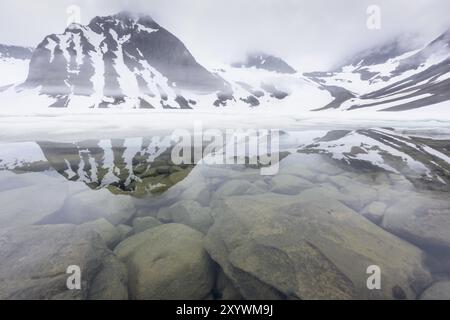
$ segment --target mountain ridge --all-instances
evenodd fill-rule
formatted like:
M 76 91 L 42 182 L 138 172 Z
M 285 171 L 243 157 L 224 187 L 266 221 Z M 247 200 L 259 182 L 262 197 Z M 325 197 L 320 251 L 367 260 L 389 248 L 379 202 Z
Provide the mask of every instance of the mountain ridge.
M 257 108 L 275 108 L 294 112 L 301 111 L 352 110 L 365 109 L 379 111 L 404 111 L 436 104 L 450 100 L 450 30 L 417 49 L 406 45 L 400 39 L 394 39 L 389 43 L 354 55 L 347 64 L 329 72 L 298 73 L 281 58 L 262 52 L 253 52 L 243 61 L 213 69 L 207 69 L 198 62 L 181 40 L 146 15 L 138 15 L 122 12 L 112 16 L 94 17 L 88 25 L 72 24 L 60 34 L 52 34 L 45 37 L 33 52 L 29 65 L 28 75 L 23 83 L 8 80 L 5 87 L 0 83 L 0 92 L 5 91 L 10 103 L 14 104 L 17 99 L 27 98 L 24 103 L 32 106 L 37 99 L 46 107 L 59 108 L 105 108 L 120 107 L 146 109 L 189 109 L 234 107 Z
M 272 71 L 280 73 L 295 74 L 297 71 L 281 58 L 273 55 L 262 52 L 256 52 L 252 53 L 249 53 L 244 60 L 240 62 L 236 62 L 232 64 L 233 67 L 242 68 L 250 68 L 254 67 L 258 69 L 263 69 L 268 71 Z
M 450 100 L 450 44 L 450 29 L 433 40 L 417 49 L 399 49 L 397 40 L 392 41 L 391 46 L 385 45 L 379 50 L 374 50 L 374 55 L 356 56 L 349 65 L 339 67 L 338 71 L 309 73 L 305 75 L 326 87 L 339 88 L 339 97 L 335 96 L 335 100 L 320 110 L 334 109 L 352 110 L 375 107 L 381 111 L 399 111 L 410 110 L 436 104 Z

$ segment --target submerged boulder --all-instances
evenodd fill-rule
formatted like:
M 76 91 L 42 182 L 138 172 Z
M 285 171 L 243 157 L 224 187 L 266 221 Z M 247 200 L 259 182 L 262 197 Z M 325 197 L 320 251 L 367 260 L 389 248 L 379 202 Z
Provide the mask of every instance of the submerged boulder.
M 423 300 L 450 300 L 450 281 L 441 281 L 443 282 L 438 282 L 434 284 L 430 287 L 421 295 L 420 299 Z
M 37 184 L 12 189 L 0 192 L 0 228 L 35 224 L 59 211 L 63 206 L 67 196 L 67 186 L 59 182 L 53 182 L 44 186 Z M 48 177 L 43 183 L 50 179 Z
M 148 217 L 139 217 L 134 219 L 133 221 L 133 225 L 134 233 L 136 234 L 144 231 L 158 226 L 161 225 L 161 222 L 155 218 L 154 218 L 150 216 Z
M 88 190 L 74 194 L 72 197 L 68 198 L 60 212 L 54 215 L 44 222 L 55 223 L 69 223 L 78 224 L 99 219 L 104 218 L 114 225 L 122 224 L 127 222 L 135 215 L 135 206 L 131 197 L 124 195 L 117 195 L 111 196 L 111 193 L 105 189 L 98 190 Z
M 105 219 L 103 218 L 94 221 L 83 224 L 84 227 L 89 228 L 99 234 L 102 239 L 109 248 L 113 248 L 121 239 L 121 235 L 118 229 Z
M 377 224 L 380 224 L 383 218 L 386 208 L 386 204 L 382 202 L 378 201 L 374 201 L 365 207 L 362 211 L 362 215 L 371 221 Z
M 228 278 L 222 270 L 221 269 L 219 273 L 218 273 L 214 288 L 214 295 L 216 299 L 223 300 L 241 300 L 242 298 L 241 294 L 239 292 L 234 286 L 230 279 L 228 279 Z
M 135 299 L 163 300 L 170 299 L 203 299 L 211 292 L 214 282 L 214 270 L 212 261 L 203 248 L 202 241 L 203 235 L 199 232 L 181 224 L 166 224 L 145 231 L 131 237 L 119 244 L 115 250 L 116 254 L 126 265 L 128 269 L 130 298 Z
M 134 231 L 132 227 L 128 225 L 121 224 L 117 226 L 116 227 L 117 231 L 118 231 L 120 236 L 120 240 L 119 242 L 123 241 L 126 237 L 127 238 L 134 234 L 133 233 Z
M 231 196 L 246 194 L 255 194 L 260 192 L 260 189 L 253 184 L 245 180 L 241 179 L 234 179 L 226 182 L 222 184 L 219 188 L 214 194 L 214 198 L 225 198 Z
M 320 201 L 313 201 L 297 196 L 285 196 L 269 193 L 251 197 L 245 196 L 230 197 L 217 203 L 213 210 L 215 221 L 204 240 L 206 249 L 210 255 L 222 268 L 227 276 L 246 299 L 272 299 L 281 298 L 308 299 L 398 299 L 402 298 L 415 299 L 431 281 L 430 273 L 423 266 L 424 254 L 420 249 L 386 232 L 337 200 L 325 198 Z M 382 279 L 382 286 L 380 290 L 369 290 L 367 286 L 367 269 L 374 265 L 380 267 Z
M 404 199 L 400 199 L 393 205 L 387 209 L 382 222 L 382 226 L 387 230 L 421 247 L 428 248 L 435 248 L 450 254 L 450 200 L 443 198 L 434 198 L 418 194 Z
M 309 188 L 312 188 L 314 185 L 310 182 L 302 178 L 291 175 L 277 175 L 270 181 L 273 185 L 272 192 L 277 193 L 291 195 L 299 194 L 302 191 Z
M 210 192 L 206 183 L 202 182 L 198 183 L 194 181 L 193 185 L 189 187 L 180 195 L 180 199 L 183 200 L 193 200 L 198 202 L 203 205 L 207 205 L 209 203 L 210 199 Z
M 205 234 L 214 221 L 211 215 L 211 209 L 208 207 L 202 207 L 198 202 L 191 200 L 184 200 L 178 202 L 171 206 L 167 208 L 162 208 L 158 213 L 158 219 L 165 222 L 172 222 L 177 223 L 184 224 L 193 228 Z
M 128 300 L 128 289 L 127 285 L 128 279 L 128 274 L 125 265 L 113 255 L 110 255 L 104 259 L 101 270 L 95 277 L 92 282 L 90 290 L 88 295 L 88 299 L 93 300 Z
M 43 225 L 41 226 L 26 226 L 0 231 L 0 299 L 30 299 L 34 300 L 41 299 L 87 299 L 95 276 L 106 266 L 105 261 L 113 255 L 106 247 L 104 242 L 97 233 L 86 227 L 70 225 Z M 70 290 L 67 285 L 67 280 L 71 274 L 66 273 L 69 266 L 79 266 L 81 273 L 81 290 Z M 108 281 L 114 281 L 114 277 L 110 274 Z

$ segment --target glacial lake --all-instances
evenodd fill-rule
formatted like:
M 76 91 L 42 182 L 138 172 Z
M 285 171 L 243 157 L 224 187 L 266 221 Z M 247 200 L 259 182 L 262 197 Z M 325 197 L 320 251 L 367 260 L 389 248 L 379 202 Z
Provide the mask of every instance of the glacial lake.
M 261 174 L 268 165 L 262 164 L 247 151 L 234 157 L 241 164 L 212 164 L 202 160 L 186 164 L 175 164 L 172 160 L 173 145 L 168 140 L 146 135 L 122 139 L 74 140 L 70 142 L 44 141 L 0 142 L 0 300 L 36 297 L 48 299 L 414 299 L 440 296 L 440 287 L 447 287 L 450 274 L 450 138 L 428 134 L 410 134 L 389 128 L 335 129 L 322 130 L 280 130 L 274 175 Z M 69 287 L 70 265 L 79 268 L 81 285 L 74 289 Z

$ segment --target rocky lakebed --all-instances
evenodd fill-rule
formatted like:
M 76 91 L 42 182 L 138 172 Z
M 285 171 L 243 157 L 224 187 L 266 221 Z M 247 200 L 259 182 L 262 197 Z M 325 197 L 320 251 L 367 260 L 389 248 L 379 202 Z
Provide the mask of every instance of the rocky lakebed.
M 176 165 L 170 159 L 171 146 L 147 137 L 66 142 L 35 141 L 0 143 L 0 299 L 212 299 L 216 300 L 257 299 L 450 299 L 450 141 L 448 137 L 408 134 L 388 127 L 352 130 L 282 131 L 278 174 L 263 176 L 259 165 L 208 165 L 203 163 Z M 81 271 L 81 289 L 71 290 L 67 286 L 67 267 L 76 265 Z M 382 285 L 377 289 L 367 287 L 370 266 L 378 266 Z

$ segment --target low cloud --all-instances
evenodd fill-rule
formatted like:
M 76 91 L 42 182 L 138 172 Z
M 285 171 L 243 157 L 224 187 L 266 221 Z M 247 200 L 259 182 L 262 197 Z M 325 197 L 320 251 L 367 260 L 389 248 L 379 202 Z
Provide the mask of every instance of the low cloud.
M 191 0 L 42 0 L 38 1 L 20 0 L 2 0 L 0 4 L 0 43 L 36 46 L 46 34 L 63 32 L 67 19 L 66 7 L 74 4 L 80 6 L 82 22 L 87 24 L 91 18 L 97 15 L 107 15 L 123 10 L 138 11 L 150 15 L 163 26 L 178 36 L 201 62 L 209 64 L 224 62 L 228 63 L 243 57 L 247 51 L 265 51 L 282 57 L 297 69 L 306 71 L 327 69 L 346 57 L 364 49 L 387 41 L 399 35 L 407 33 L 414 35 L 413 40 L 419 42 L 430 40 L 446 28 L 450 27 L 448 17 L 450 10 L 450 2 L 446 0 L 343 0 L 339 1 L 319 0 Z M 370 30 L 365 26 L 368 16 L 366 10 L 369 5 L 378 5 L 381 10 L 381 30 Z

